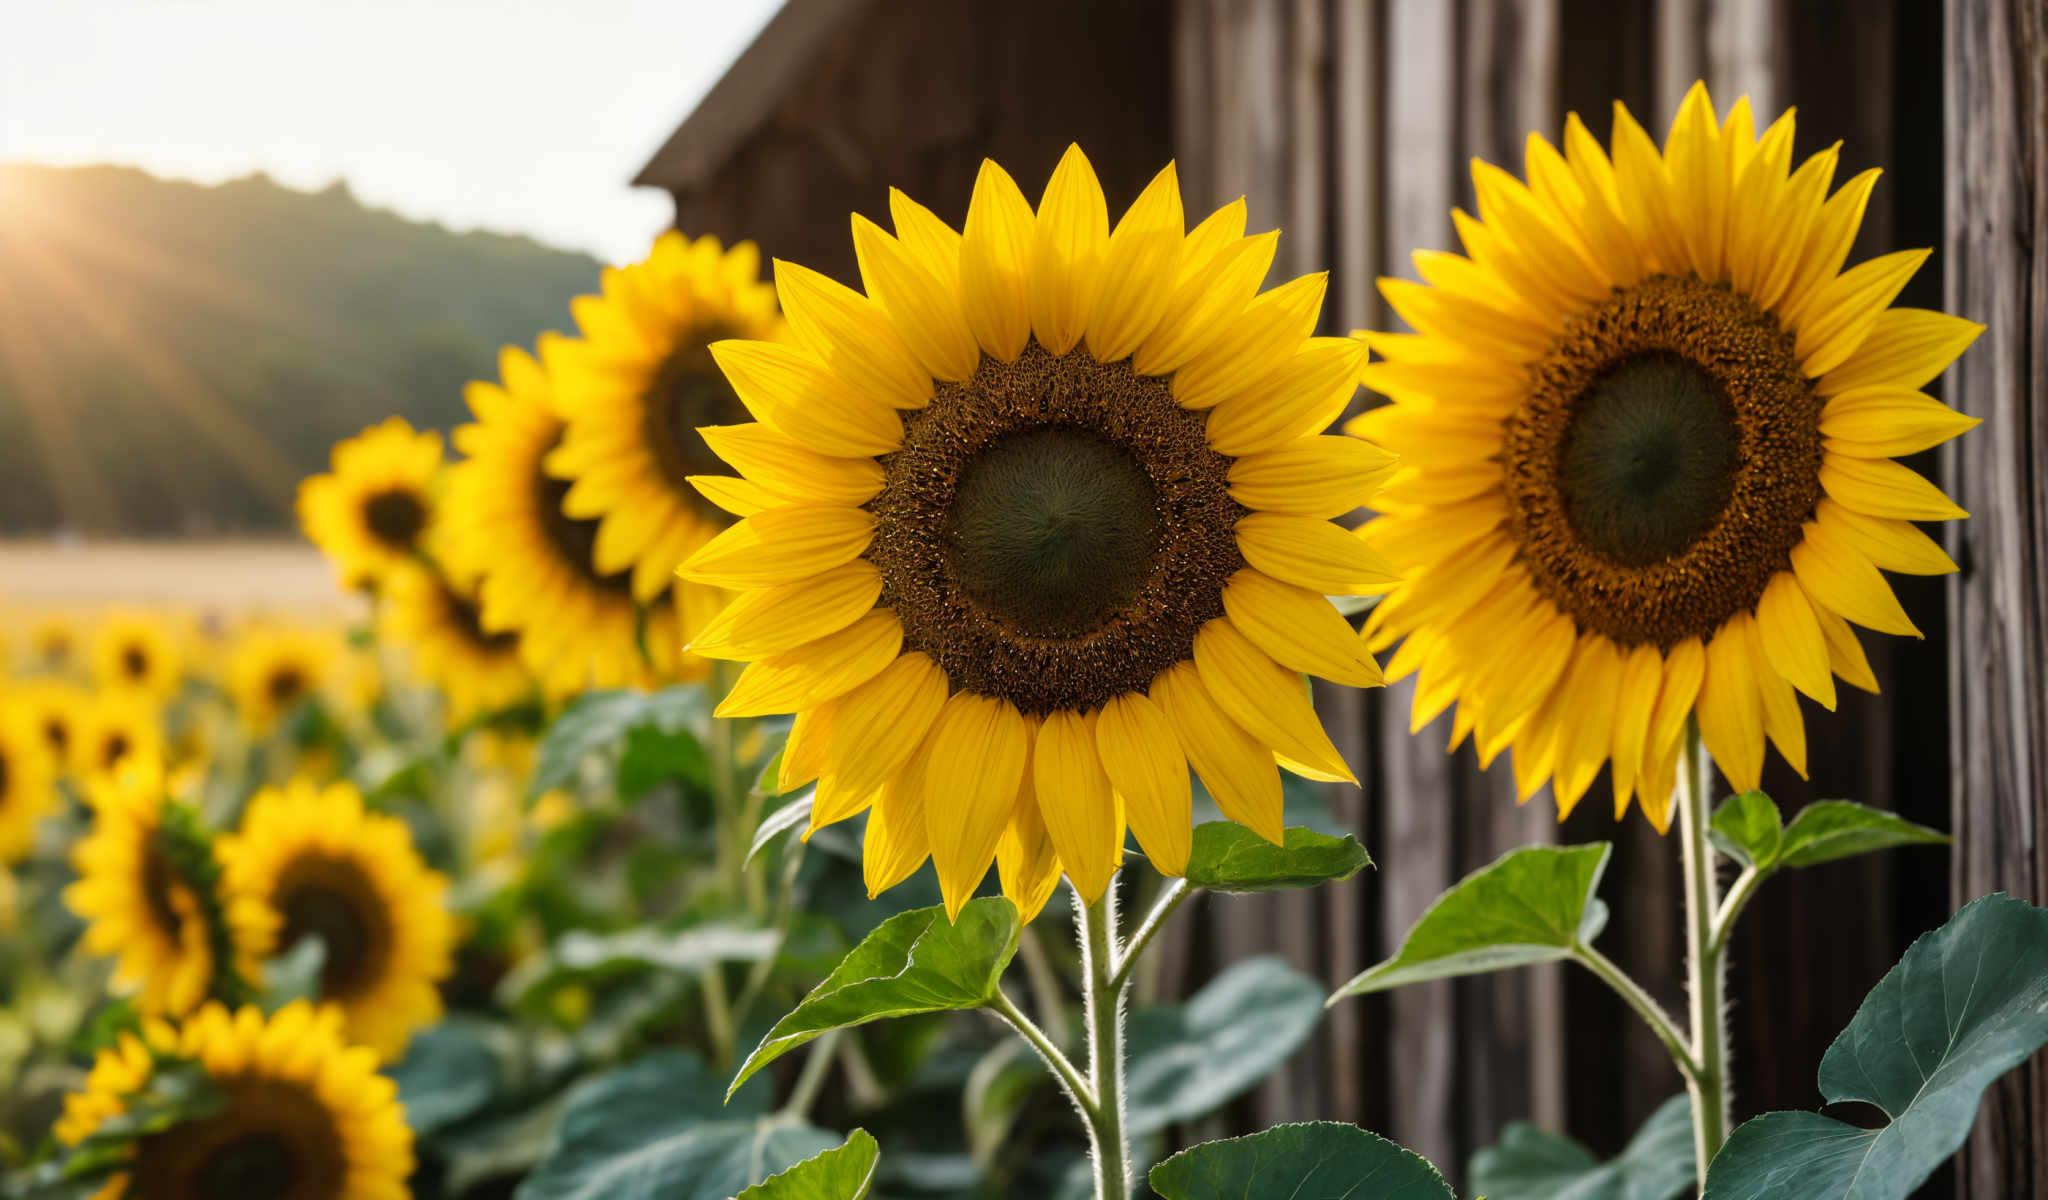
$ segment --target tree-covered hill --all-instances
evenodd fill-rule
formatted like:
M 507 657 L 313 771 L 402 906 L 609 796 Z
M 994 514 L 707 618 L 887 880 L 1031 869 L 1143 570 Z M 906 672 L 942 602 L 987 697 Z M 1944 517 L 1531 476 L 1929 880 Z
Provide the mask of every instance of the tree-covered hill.
M 290 190 L 260 175 L 211 186 L 161 180 L 131 168 L 0 165 L 0 535 L 74 530 L 98 535 L 286 530 L 296 479 L 323 466 L 330 443 L 394 412 L 444 430 L 463 419 L 462 383 L 494 375 L 497 347 L 569 325 L 569 297 L 596 287 L 598 263 L 524 238 L 450 231 L 363 206 L 340 183 L 316 194 Z

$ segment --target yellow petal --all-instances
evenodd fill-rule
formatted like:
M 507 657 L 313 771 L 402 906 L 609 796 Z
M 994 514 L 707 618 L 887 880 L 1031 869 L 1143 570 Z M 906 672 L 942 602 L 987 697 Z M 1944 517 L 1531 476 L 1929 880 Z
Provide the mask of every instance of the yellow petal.
M 863 847 L 863 872 L 870 899 L 903 881 L 918 869 L 930 854 L 922 789 L 916 780 L 918 763 L 911 770 L 892 778 L 872 804 Z
M 1194 638 L 1194 660 L 1204 687 L 1228 716 L 1278 755 L 1340 779 L 1356 783 L 1356 779 L 1320 725 L 1301 677 L 1277 664 L 1226 620 L 1211 620 Z
M 1828 400 L 1819 425 L 1829 450 L 1856 457 L 1881 458 L 1917 453 L 1946 441 L 1981 424 L 1980 419 L 1960 413 L 1933 398 L 1914 391 L 1871 388 L 1841 393 Z
M 821 361 L 800 348 L 775 343 L 728 340 L 714 343 L 710 350 L 736 394 L 756 418 L 778 432 L 822 454 L 852 458 L 889 452 L 901 447 L 901 421 L 892 409 L 847 387 Z
M 1385 681 L 1359 636 L 1324 595 L 1274 580 L 1248 567 L 1235 573 L 1224 587 L 1222 600 L 1229 623 L 1283 667 L 1356 687 L 1378 687 Z
M 949 686 L 944 673 L 921 651 L 902 654 L 863 685 L 845 694 L 834 729 L 832 763 L 824 773 L 854 792 L 870 792 L 906 768 L 948 696 Z
M 840 378 L 872 398 L 893 408 L 912 409 L 924 407 L 931 398 L 932 380 L 906 346 L 878 303 L 812 269 L 777 259 L 774 264 L 777 291 L 784 314 L 799 340 Z
M 1759 665 L 1751 660 L 1751 643 L 1743 625 L 1752 618 L 1741 612 L 1724 623 L 1707 647 L 1707 663 L 1697 708 L 1701 734 L 1707 748 L 1733 788 L 1738 792 L 1756 789 L 1760 781 L 1764 740 L 1762 703 L 1755 672 Z
M 1836 694 L 1829 666 L 1827 645 L 1809 599 L 1794 573 L 1782 570 L 1771 578 L 1758 602 L 1756 623 L 1763 654 L 1779 676 L 1832 711 L 1836 705 Z
M 890 610 L 876 608 L 839 632 L 748 665 L 714 713 L 720 717 L 756 716 L 800 711 L 836 697 L 873 678 L 897 656 L 902 640 L 902 628 Z
M 872 458 L 837 457 L 821 454 L 763 424 L 701 427 L 698 431 L 712 451 L 751 481 L 791 502 L 856 507 L 878 495 L 885 477 L 882 467 Z
M 1815 613 L 1828 644 L 1831 668 L 1838 677 L 1852 686 L 1873 694 L 1879 693 L 1879 685 L 1856 636 L 1846 620 L 1823 606 L 1816 605 Z
M 789 501 L 787 497 L 781 496 L 751 481 L 727 475 L 696 475 L 687 477 L 687 482 L 709 502 L 732 516 L 745 518 L 768 508 L 785 506 Z
M 1872 516 L 1909 520 L 1952 520 L 1969 516 L 1927 479 L 1893 460 L 1858 458 L 1831 452 L 1824 454 L 1819 476 L 1824 491 L 1846 508 Z
M 1173 397 L 1183 408 L 1208 409 L 1285 365 L 1313 332 L 1327 288 L 1327 273 L 1320 272 L 1295 279 L 1255 298 L 1237 319 L 1222 325 L 1212 334 L 1211 341 L 1172 376 Z
M 1664 675 L 1663 656 L 1654 645 L 1644 644 L 1630 648 L 1623 663 L 1616 703 L 1610 773 L 1616 821 L 1623 817 L 1635 787 Z
M 1849 509 L 1826 497 L 1816 505 L 1815 519 L 1831 527 L 1880 569 L 1916 575 L 1940 575 L 1956 572 L 1958 568 L 1941 547 L 1916 526 L 1905 520 L 1869 516 Z
M 1137 373 L 1156 376 L 1168 376 L 1208 347 L 1219 330 L 1242 314 L 1269 270 L 1277 247 L 1278 233 L 1271 231 L 1230 243 L 1190 271 L 1185 270 L 1154 329 L 1131 358 Z
M 1109 235 L 1101 270 L 1099 291 L 1085 336 L 1090 355 L 1100 362 L 1113 362 L 1130 356 L 1141 341 L 1154 330 L 1168 303 L 1179 272 L 1185 225 L 1175 166 L 1170 163 L 1154 177 Z
M 1572 698 L 1573 705 L 1560 731 L 1553 789 L 1561 819 L 1573 809 L 1589 787 L 1611 752 L 1615 704 L 1620 685 L 1623 659 L 1616 645 L 1602 636 L 1583 636 L 1579 640 L 1557 695 Z
M 807 842 L 815 832 L 832 824 L 849 819 L 873 807 L 880 797 L 881 789 L 877 788 L 867 792 L 856 792 L 846 788 L 838 781 L 828 776 L 820 780 L 814 792 L 809 823 L 801 839 Z
M 1806 775 L 1806 749 L 1803 721 L 1792 685 L 1772 669 L 1759 669 L 1755 673 L 1761 706 L 1763 729 L 1785 760 L 1803 779 Z M 1764 651 L 1756 621 L 1748 621 L 1741 627 L 1750 646 L 1751 662 L 1764 661 Z
M 791 650 L 844 628 L 873 608 L 883 586 L 879 570 L 864 560 L 856 560 L 804 580 L 742 593 L 692 638 L 686 649 L 705 657 L 735 660 L 752 660 Z
M 1985 330 L 1983 325 L 1941 312 L 1910 308 L 1891 308 L 1880 313 L 1868 336 L 1843 363 L 1821 377 L 1818 386 L 1821 395 L 1834 396 L 1865 387 L 1915 392 L 1937 377 Z
M 960 235 L 928 209 L 893 186 L 889 192 L 890 213 L 897 237 L 917 267 L 927 273 L 947 291 L 956 291 L 959 283 L 958 269 L 962 240 Z
M 1240 456 L 1277 447 L 1301 436 L 1322 433 L 1342 412 L 1356 391 L 1358 376 L 1367 354 L 1364 342 L 1353 338 L 1310 338 L 1287 361 L 1261 381 L 1224 400 L 1211 410 L 1204 430 L 1211 446 L 1224 454 Z
M 957 293 L 932 273 L 900 242 L 866 219 L 856 214 L 852 220 L 857 261 L 868 294 L 881 303 L 900 337 L 931 378 L 958 382 L 971 376 L 980 359 L 980 350 L 962 312 Z
M 1241 457 L 1228 468 L 1229 494 L 1247 508 L 1272 510 L 1325 519 L 1342 515 L 1362 505 L 1395 470 L 1399 461 L 1395 455 L 1369 442 L 1346 436 L 1304 437 L 1274 448 Z
M 1028 923 L 1040 913 L 1056 888 L 1061 874 L 1059 858 L 1038 808 L 1031 757 L 1027 757 L 1011 821 L 997 845 L 997 863 L 1003 891 L 1019 908 L 1021 920 Z
M 1031 335 L 1029 267 L 1033 250 L 1035 217 L 1029 203 L 1010 175 L 992 160 L 984 159 L 977 177 L 964 228 L 960 257 L 962 304 L 967 323 L 983 352 L 1006 363 L 1017 358 Z
M 1187 763 L 1170 718 L 1156 703 L 1140 693 L 1126 693 L 1108 700 L 1096 721 L 1096 746 L 1103 768 L 1121 801 L 1131 829 L 1148 857 L 1163 876 L 1184 875 L 1191 847 L 1191 794 Z
M 1770 190 L 1775 198 L 1766 204 L 1773 219 L 1763 221 L 1750 252 L 1755 264 L 1755 279 L 1748 293 L 1756 305 L 1768 311 L 1778 311 L 1800 268 L 1810 231 L 1824 210 L 1823 198 L 1839 163 L 1840 142 L 1810 157 L 1781 184 Z
M 1096 750 L 1095 716 L 1056 710 L 1046 716 L 1034 746 L 1033 775 L 1039 810 L 1063 868 L 1083 901 L 1091 903 L 1100 898 L 1121 862 L 1125 823 L 1121 799 L 1115 795 Z
M 1180 741 L 1181 748 L 1224 815 L 1275 844 L 1281 844 L 1284 832 L 1283 794 L 1271 751 L 1227 716 L 1210 695 L 1193 664 L 1183 662 L 1156 677 L 1149 696 L 1166 713 Z
M 830 701 L 821 706 L 798 713 L 794 720 L 780 756 L 776 786 L 779 791 L 786 794 L 818 778 L 826 761 L 835 709 Z
M 1662 679 L 1645 744 L 1646 762 L 1660 755 L 1668 748 L 1676 746 L 1685 727 L 1686 718 L 1693 713 L 1707 667 L 1706 647 L 1699 638 L 1690 638 L 1674 645 L 1665 656 Z M 1668 798 L 1668 787 L 1661 793 L 1645 791 L 1646 800 L 1654 794 Z
M 1033 235 L 1031 266 L 1031 325 L 1036 338 L 1051 354 L 1064 354 L 1080 340 L 1092 313 L 1108 235 L 1106 202 L 1090 163 L 1077 145 L 1070 145 L 1052 174 L 1041 199 Z
M 969 900 L 994 861 L 996 845 L 1011 819 L 1029 745 L 1027 722 L 1014 706 L 1003 700 L 959 691 L 945 702 L 926 739 L 921 781 L 930 850 L 950 919 Z
M 1818 308 L 1815 302 L 1841 270 L 1880 172 L 1874 167 L 1859 174 L 1828 199 L 1814 219 L 1811 228 L 1796 249 L 1797 269 L 1777 310 L 1783 325 L 1796 330 L 1807 319 L 1809 309 Z
M 1386 590 L 1401 578 L 1361 537 L 1330 522 L 1288 514 L 1254 512 L 1239 520 L 1235 529 L 1240 551 L 1251 566 L 1272 577 L 1328 595 L 1370 595 Z
M 1795 355 L 1807 377 L 1821 377 L 1843 364 L 1868 337 L 1881 314 L 1932 252 L 1924 249 L 1895 252 L 1864 262 L 1835 278 L 1820 290 L 1796 327 Z
M 796 506 L 765 510 L 733 525 L 697 550 L 678 571 L 688 581 L 734 589 L 748 589 L 798 581 L 853 560 L 867 548 L 873 533 L 873 515 L 854 508 Z
M 1916 637 L 1921 636 L 1899 603 L 1889 585 L 1863 555 L 1825 523 L 1815 520 L 1804 525 L 1802 540 L 1790 553 L 1794 574 L 1815 605 L 1879 632 Z

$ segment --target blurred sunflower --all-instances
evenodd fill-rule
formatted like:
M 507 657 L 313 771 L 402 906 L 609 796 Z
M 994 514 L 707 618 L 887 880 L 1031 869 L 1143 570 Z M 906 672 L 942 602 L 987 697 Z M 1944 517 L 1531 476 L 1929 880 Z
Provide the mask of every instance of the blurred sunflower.
M 566 429 L 546 460 L 547 471 L 571 483 L 561 502 L 566 516 L 598 521 L 593 550 L 594 568 L 606 574 L 630 572 L 633 596 L 645 604 L 675 584 L 675 567 L 731 520 L 687 482 L 693 476 L 727 473 L 698 428 L 743 422 L 747 415 L 709 352 L 710 343 L 729 338 L 779 340 L 784 333 L 773 287 L 759 278 L 760 254 L 753 244 L 743 242 L 726 251 L 715 237 L 689 240 L 673 230 L 657 239 L 648 258 L 630 267 L 605 269 L 601 295 L 577 297 L 571 307 L 582 336 L 552 343 L 547 362 Z M 688 582 L 680 586 L 685 639 L 723 603 L 723 594 Z
M 1793 114 L 1787 112 L 1757 137 L 1746 97 L 1720 122 L 1703 85 L 1687 94 L 1662 152 L 1618 104 L 1612 158 L 1573 115 L 1560 153 L 1532 134 L 1527 153 L 1528 185 L 1483 162 L 1473 168 L 1480 217 L 1455 214 L 1468 254 L 1417 253 L 1424 284 L 1383 279 L 1382 294 L 1418 333 L 1367 335 L 1379 355 L 1363 379 L 1393 400 L 1349 428 L 1403 454 L 1405 469 L 1382 493 L 1364 537 L 1404 570 L 1406 581 L 1369 618 L 1375 650 L 1407 638 L 1390 665 L 1395 677 L 1416 673 L 1415 729 L 1456 703 L 1452 746 L 1473 735 L 1483 763 L 1510 745 L 1523 800 L 1551 778 L 1561 813 L 1570 811 L 1610 760 L 1617 818 L 1637 792 L 1652 823 L 1666 829 L 1677 756 L 1689 715 L 1735 789 L 1757 787 L 1767 737 L 1803 775 L 1806 743 L 1795 690 L 1832 709 L 1836 677 L 1870 691 L 1877 685 L 1850 625 L 1918 636 L 1878 569 L 1937 575 L 1955 566 L 1913 522 L 1966 515 L 1926 480 L 1890 458 L 1935 446 L 1977 423 L 1920 392 L 1982 329 L 1943 313 L 1889 306 L 1929 252 L 1902 250 L 1841 270 L 1878 172 L 1866 171 L 1827 197 L 1838 156 L 1833 147 L 1792 170 Z
M 253 625 L 236 637 L 227 661 L 227 688 L 246 724 L 259 731 L 268 731 L 306 700 L 322 693 L 328 685 L 340 653 L 339 640 L 332 632 L 281 626 Z
M 138 611 L 120 611 L 105 616 L 92 636 L 89 655 L 91 673 L 96 685 L 103 690 L 137 692 L 160 703 L 171 699 L 183 681 L 183 648 L 179 635 L 162 616 Z
M 17 712 L 21 720 L 40 732 L 54 764 L 60 771 L 68 767 L 92 701 L 90 694 L 83 688 L 64 680 L 51 678 L 36 678 L 9 693 L 8 702 Z
M 100 1052 L 80 1092 L 68 1096 L 54 1133 L 61 1143 L 75 1146 L 130 1109 L 162 1064 L 191 1062 L 203 1070 L 222 1101 L 218 1109 L 142 1136 L 134 1142 L 129 1169 L 112 1177 L 93 1199 L 210 1200 L 220 1197 L 320 1198 L 324 1200 L 404 1200 L 414 1161 L 412 1137 L 393 1080 L 379 1074 L 374 1053 L 345 1042 L 339 1013 L 298 1001 L 267 1018 L 255 1006 L 230 1011 L 211 1003 L 177 1025 L 153 1019 Z
M 345 1010 L 350 1040 L 370 1046 L 387 1062 L 400 1056 L 413 1030 L 436 1020 L 442 1011 L 436 984 L 451 971 L 455 926 L 445 906 L 446 879 L 423 864 L 402 819 L 366 812 L 357 789 L 343 782 L 319 788 L 306 781 L 258 792 L 236 832 L 218 839 L 224 889 L 233 899 L 257 903 L 268 916 L 250 944 L 259 961 L 286 952 L 304 936 L 319 936 L 324 948 L 320 996 Z
M 415 672 L 445 697 L 449 724 L 460 727 L 476 717 L 508 708 L 531 696 L 535 685 L 519 653 L 518 634 L 485 630 L 473 590 L 465 592 L 440 572 L 419 564 L 409 564 L 388 575 L 386 594 L 378 615 L 379 629 L 386 640 L 407 649 Z
M 80 779 L 113 774 L 132 763 L 161 761 L 165 749 L 159 709 L 149 697 L 132 692 L 108 691 L 95 696 L 75 727 L 75 736 L 69 737 L 72 769 Z
M 330 558 L 343 587 L 353 589 L 378 585 L 387 570 L 411 557 L 433 524 L 436 482 L 443 462 L 443 442 L 439 432 L 414 430 L 404 419 L 395 416 L 335 445 L 331 454 L 332 473 L 308 477 L 300 486 L 296 507 L 303 532 Z
M 24 857 L 33 846 L 37 822 L 56 805 L 59 797 L 55 784 L 56 768 L 51 751 L 31 715 L 6 703 L 0 703 L 0 870 Z
M 80 878 L 63 892 L 65 903 L 88 925 L 82 940 L 86 950 L 115 958 L 113 978 L 116 987 L 137 989 L 136 1006 L 146 1014 L 189 1012 L 206 998 L 225 966 L 244 977 L 253 963 L 243 951 L 260 929 L 261 911 L 204 894 L 194 876 L 211 868 L 211 849 L 185 822 L 171 820 L 161 768 L 152 761 L 138 760 L 121 771 L 96 777 L 86 787 L 92 818 L 91 832 L 72 849 L 72 860 Z
M 29 643 L 37 667 L 50 671 L 67 671 L 75 665 L 79 656 L 79 640 L 76 628 L 70 619 L 62 615 L 52 614 L 38 619 L 30 630 Z
M 1181 874 L 1190 849 L 1190 762 L 1227 815 L 1277 842 L 1283 825 L 1277 762 L 1314 779 L 1353 778 L 1319 723 L 1299 673 L 1373 686 L 1380 672 L 1326 595 L 1376 592 L 1394 578 L 1375 552 L 1330 520 L 1369 496 L 1391 457 L 1356 439 L 1318 436 L 1350 398 L 1364 349 L 1352 339 L 1312 337 L 1326 281 L 1312 274 L 1259 295 L 1278 235 L 1245 236 L 1241 200 L 1186 233 L 1174 169 L 1162 170 L 1112 232 L 1101 188 L 1078 147 L 1055 170 L 1036 213 L 1001 167 L 984 162 L 962 235 L 900 193 L 891 193 L 896 237 L 855 216 L 854 237 L 867 297 L 793 264 L 776 263 L 777 287 L 797 343 L 721 342 L 712 351 L 758 423 L 705 429 L 705 438 L 744 478 L 706 480 L 706 491 L 746 518 L 692 556 L 684 577 L 742 593 L 692 644 L 703 655 L 749 661 L 719 714 L 798 713 L 782 770 L 785 786 L 817 776 L 816 825 L 872 810 L 864 847 L 869 887 L 881 891 L 932 857 L 949 907 L 957 911 L 1002 849 L 1004 889 L 1033 912 L 1062 870 L 1089 901 L 1099 896 L 1120 863 L 1126 824 L 1162 873 Z
M 484 629 L 518 634 L 521 652 L 550 695 L 566 695 L 583 689 L 646 685 L 674 676 L 680 663 L 673 590 L 636 603 L 629 573 L 601 570 L 594 564 L 599 522 L 565 515 L 561 503 L 571 485 L 550 475 L 542 464 L 565 434 L 549 375 L 538 360 L 509 346 L 500 354 L 501 383 L 472 382 L 464 394 L 478 421 L 455 430 L 455 445 L 466 457 L 449 471 L 444 560 L 455 578 L 478 580 Z M 551 357 L 557 338 L 543 336 L 543 358 Z

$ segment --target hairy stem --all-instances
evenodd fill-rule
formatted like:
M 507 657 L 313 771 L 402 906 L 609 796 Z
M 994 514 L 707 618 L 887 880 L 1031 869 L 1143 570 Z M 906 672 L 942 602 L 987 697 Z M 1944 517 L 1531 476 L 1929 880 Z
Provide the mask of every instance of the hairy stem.
M 1638 1015 L 1657 1037 L 1687 1080 L 1691 1081 L 1698 1072 L 1684 1033 L 1671 1018 L 1662 1005 L 1621 968 L 1594 947 L 1580 945 L 1574 949 L 1573 956 L 1604 982 Z
M 1695 1070 L 1689 1077 L 1697 1173 L 1703 1185 L 1709 1163 L 1725 1141 L 1729 1122 L 1728 1069 L 1723 941 L 1715 935 L 1719 908 L 1718 885 L 1708 831 L 1712 767 L 1695 720 L 1689 719 L 1682 746 L 1677 795 L 1685 905 L 1691 1056 Z
M 1128 984 L 1135 966 L 1145 948 L 1181 904 L 1195 892 L 1183 877 L 1171 880 L 1160 894 L 1143 922 L 1131 936 L 1114 965 L 1110 982 L 1119 992 Z
M 1084 903 L 1076 892 L 1074 901 L 1081 944 L 1086 1029 L 1088 1037 L 1090 1090 L 1096 1102 L 1087 1114 L 1098 1200 L 1126 1200 L 1129 1192 L 1129 1155 L 1123 1124 L 1125 1097 L 1122 1024 L 1123 980 L 1116 971 L 1117 919 L 1114 879 L 1096 902 Z

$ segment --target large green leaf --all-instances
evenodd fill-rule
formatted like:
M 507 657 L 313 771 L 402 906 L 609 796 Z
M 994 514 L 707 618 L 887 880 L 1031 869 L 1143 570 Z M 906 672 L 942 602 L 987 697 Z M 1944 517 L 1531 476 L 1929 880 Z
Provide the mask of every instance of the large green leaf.
M 552 1143 L 516 1193 L 518 1200 L 723 1200 L 838 1143 L 833 1135 L 802 1122 L 760 1113 L 762 1093 L 752 1092 L 732 1110 L 722 1107 L 718 1082 L 695 1055 L 680 1051 L 658 1051 L 587 1082 L 571 1093 Z
M 1322 1015 L 1323 986 L 1274 957 L 1258 957 L 1238 962 L 1217 976 L 1185 1004 L 1134 1011 L 1127 1024 L 1127 1127 L 1132 1137 L 1141 1137 L 1176 1123 L 1204 1116 L 1263 1079 L 1303 1044 Z
M 1603 1164 L 1579 1143 L 1524 1122 L 1509 1123 L 1498 1144 L 1480 1151 L 1472 1159 L 1469 1182 L 1473 1193 L 1505 1200 L 1671 1200 L 1689 1189 L 1696 1179 L 1689 1098 L 1682 1093 L 1662 1104 L 1638 1131 L 1620 1156 Z
M 635 725 L 627 731 L 617 773 L 617 791 L 622 798 L 636 799 L 664 783 L 679 780 L 701 789 L 710 787 L 710 759 L 694 732 L 686 728 L 667 729 L 651 725 Z
M 702 687 L 695 685 L 681 685 L 650 692 L 623 690 L 586 693 L 568 706 L 547 728 L 539 749 L 530 793 L 537 795 L 569 782 L 589 754 L 622 743 L 629 731 L 644 726 L 666 733 L 702 730 L 709 722 L 709 707 Z
M 1438 898 L 1410 931 L 1396 956 L 1359 974 L 1335 994 L 1331 1000 L 1432 979 L 1485 972 L 1567 958 L 1577 946 L 1590 942 L 1605 924 L 1608 910 L 1593 896 L 1611 853 L 1611 845 L 1599 843 L 1571 847 L 1534 846 L 1517 849 L 1469 876 Z
M 417 1136 L 425 1136 L 482 1110 L 498 1092 L 501 1076 L 500 1059 L 488 1041 L 469 1022 L 445 1021 L 414 1035 L 403 1059 L 388 1070 L 397 1082 L 407 1122 Z
M 1786 866 L 1805 867 L 1837 859 L 1912 844 L 1945 844 L 1951 839 L 1939 831 L 1903 819 L 1894 814 L 1843 800 L 1817 801 L 1801 810 L 1786 829 L 1779 861 Z
M 1983 1092 L 1993 1081 L 2048 1043 L 2048 911 L 2001 894 L 1974 900 L 1940 929 L 1919 938 L 1869 995 L 1821 1060 L 1818 1085 L 1827 1103 L 1867 1102 L 1891 1118 L 1882 1128 L 1862 1129 L 1813 1112 L 1769 1113 L 1740 1126 L 1710 1164 L 1705 1200 L 1747 1200 L 1794 1196 L 1812 1200 L 1902 1200 L 1963 1144 Z
M 1153 1167 L 1148 1178 L 1154 1190 L 1166 1200 L 1452 1200 L 1453 1193 L 1435 1168 L 1423 1157 L 1355 1126 L 1332 1122 L 1280 1125 L 1254 1135 L 1199 1144 Z
M 1346 835 L 1340 838 L 1299 827 L 1285 828 L 1283 845 L 1275 846 L 1246 827 L 1227 821 L 1214 821 L 1195 826 L 1186 877 L 1191 885 L 1224 892 L 1253 892 L 1305 887 L 1348 878 L 1372 863 L 1369 856 L 1354 836 Z
M 1722 852 L 1743 865 L 1769 869 L 1777 863 L 1783 840 L 1782 818 L 1776 804 L 1761 791 L 1750 790 L 1731 797 L 1711 816 L 1709 837 Z
M 942 907 L 922 908 L 888 918 L 849 952 L 831 974 L 771 1030 L 733 1078 L 734 1089 L 772 1060 L 828 1031 L 890 1017 L 981 1007 L 995 995 L 1001 974 L 1016 951 L 1021 928 L 1015 904 L 1000 896 L 970 900 L 951 923 Z
M 732 1200 L 865 1200 L 871 1188 L 879 1155 L 879 1146 L 865 1130 L 855 1129 L 844 1144 L 826 1150 L 737 1194 Z

